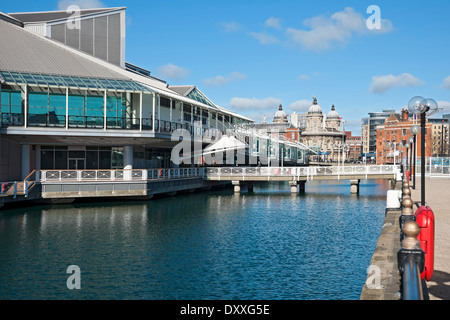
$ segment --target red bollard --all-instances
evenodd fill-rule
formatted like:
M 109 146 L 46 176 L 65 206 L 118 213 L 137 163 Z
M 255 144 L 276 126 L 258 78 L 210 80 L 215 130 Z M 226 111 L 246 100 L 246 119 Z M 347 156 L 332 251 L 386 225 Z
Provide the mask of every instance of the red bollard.
M 434 214 L 430 207 L 426 206 L 422 206 L 418 208 L 415 214 L 417 224 L 419 225 L 421 230 L 418 239 L 421 243 L 421 247 L 425 254 L 425 266 L 424 270 L 421 275 L 422 280 L 430 281 L 433 275 L 434 269 L 434 259 L 435 237 L 435 219 Z

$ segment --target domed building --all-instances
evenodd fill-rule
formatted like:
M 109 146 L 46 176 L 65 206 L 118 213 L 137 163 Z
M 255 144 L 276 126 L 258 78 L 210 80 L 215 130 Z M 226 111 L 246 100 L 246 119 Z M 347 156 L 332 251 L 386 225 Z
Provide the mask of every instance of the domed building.
M 288 117 L 285 111 L 283 111 L 283 108 L 281 104 L 279 107 L 279 109 L 275 114 L 274 118 L 273 123 L 288 123 Z
M 345 132 L 341 128 L 341 119 L 334 105 L 331 108 L 327 115 L 325 116 L 320 105 L 319 105 L 316 97 L 313 97 L 313 102 L 306 115 L 306 128 L 301 134 L 301 142 L 318 153 L 314 156 L 315 160 L 328 161 L 338 161 L 338 148 L 335 148 L 336 145 L 343 145 L 345 142 Z

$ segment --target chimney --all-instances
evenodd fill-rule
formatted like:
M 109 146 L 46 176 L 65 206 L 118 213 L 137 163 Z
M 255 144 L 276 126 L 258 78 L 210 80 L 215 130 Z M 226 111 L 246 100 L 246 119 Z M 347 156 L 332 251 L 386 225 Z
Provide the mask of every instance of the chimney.
M 403 107 L 402 112 L 402 121 L 404 122 L 408 122 L 409 118 L 409 113 L 408 109 L 404 109 Z

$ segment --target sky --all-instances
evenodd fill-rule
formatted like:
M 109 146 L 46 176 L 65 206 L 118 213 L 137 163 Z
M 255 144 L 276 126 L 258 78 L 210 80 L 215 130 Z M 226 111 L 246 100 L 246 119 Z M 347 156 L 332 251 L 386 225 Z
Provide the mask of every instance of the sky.
M 443 110 L 433 117 L 440 117 L 450 110 L 450 1 L 382 0 L 318 0 L 314 1 L 290 0 L 271 1 L 259 0 L 193 0 L 151 1 L 111 0 L 45 1 L 17 0 L 1 4 L 0 10 L 7 13 L 18 12 L 64 10 L 72 3 L 86 8 L 126 6 L 126 60 L 151 71 L 153 76 L 164 79 L 171 85 L 195 85 L 215 103 L 261 122 L 265 115 L 270 122 L 281 103 L 288 114 L 307 112 L 314 95 L 326 115 L 333 104 L 345 123 L 345 128 L 360 136 L 362 119 L 370 113 L 390 109 L 401 111 L 415 95 L 435 99 Z

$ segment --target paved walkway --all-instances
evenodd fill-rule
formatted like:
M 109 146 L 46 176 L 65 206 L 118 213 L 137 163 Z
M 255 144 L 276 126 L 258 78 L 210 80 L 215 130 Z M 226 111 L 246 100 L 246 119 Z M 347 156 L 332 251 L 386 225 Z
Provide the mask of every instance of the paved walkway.
M 435 253 L 434 272 L 432 280 L 427 283 L 431 300 L 450 300 L 450 177 L 446 178 L 426 178 L 426 192 L 425 197 L 426 203 L 433 211 L 435 215 Z M 416 177 L 416 189 L 412 191 L 412 198 L 414 202 L 421 201 L 421 181 L 420 175 Z

